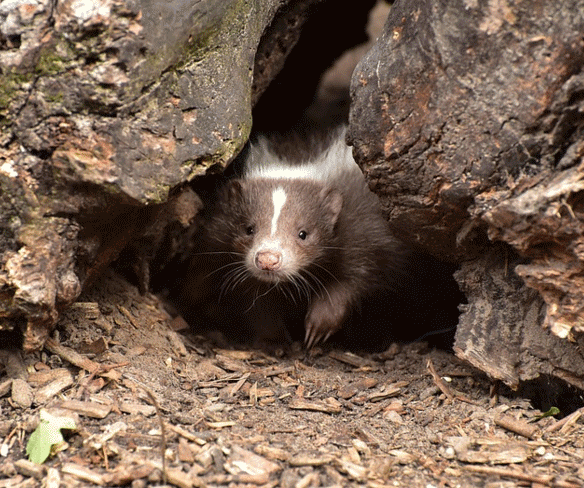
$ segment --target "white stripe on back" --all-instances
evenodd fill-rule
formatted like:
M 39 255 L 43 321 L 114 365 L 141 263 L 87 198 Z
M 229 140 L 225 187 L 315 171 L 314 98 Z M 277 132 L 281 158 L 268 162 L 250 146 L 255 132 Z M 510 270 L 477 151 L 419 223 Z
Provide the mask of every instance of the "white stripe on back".
M 292 163 L 280 158 L 269 149 L 268 140 L 260 139 L 257 143 L 252 145 L 250 152 L 244 166 L 243 177 L 249 178 L 288 179 L 318 181 L 331 181 L 348 172 L 358 174 L 363 174 L 353 158 L 351 148 L 345 144 L 343 137 L 337 137 L 332 143 L 330 147 L 320 154 L 315 155 L 312 160 L 301 163 Z
M 283 187 L 277 187 L 272 193 L 272 197 L 274 209 L 271 226 L 271 235 L 274 236 L 277 230 L 277 223 L 283 207 L 286 201 L 287 196 L 285 191 Z

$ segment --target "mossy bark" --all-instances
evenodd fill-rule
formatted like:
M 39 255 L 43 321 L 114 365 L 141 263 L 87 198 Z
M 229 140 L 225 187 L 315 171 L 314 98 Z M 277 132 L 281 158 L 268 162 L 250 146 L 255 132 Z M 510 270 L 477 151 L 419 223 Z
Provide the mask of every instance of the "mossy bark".
M 149 0 L 102 0 L 95 2 L 41 0 L 32 3 L 22 0 L 0 4 L 0 209 L 0 332 L 21 324 L 25 330 L 24 350 L 40 349 L 54 325 L 60 309 L 75 300 L 81 290 L 132 241 L 151 235 L 154 229 L 163 233 L 167 224 L 187 230 L 201 203 L 185 189 L 185 183 L 215 167 L 222 168 L 240 151 L 251 130 L 252 88 L 255 54 L 265 29 L 286 2 L 275 0 L 175 0 L 160 2 Z

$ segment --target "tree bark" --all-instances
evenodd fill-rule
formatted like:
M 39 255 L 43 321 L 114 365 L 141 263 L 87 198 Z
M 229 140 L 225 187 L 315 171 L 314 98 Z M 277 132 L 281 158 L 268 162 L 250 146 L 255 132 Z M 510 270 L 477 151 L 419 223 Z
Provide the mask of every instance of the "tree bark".
M 463 264 L 456 276 L 469 301 L 457 330 L 456 353 L 514 387 L 519 380 L 550 372 L 582 386 L 584 360 L 576 341 L 584 331 L 584 207 L 582 198 L 584 186 L 584 105 L 584 2 L 576 0 L 552 3 L 538 0 L 481 2 L 466 0 L 449 1 L 399 0 L 392 7 L 383 35 L 356 68 L 352 82 L 352 105 L 349 137 L 372 189 L 381 197 L 384 210 L 396 234 L 441 258 Z M 509 244 L 508 252 L 494 252 L 497 240 Z M 523 258 L 516 266 L 504 256 L 517 253 Z M 571 357 L 571 362 L 552 365 L 554 357 Z M 541 357 L 543 350 L 548 358 L 533 362 L 526 357 Z M 547 331 L 569 340 L 552 340 Z

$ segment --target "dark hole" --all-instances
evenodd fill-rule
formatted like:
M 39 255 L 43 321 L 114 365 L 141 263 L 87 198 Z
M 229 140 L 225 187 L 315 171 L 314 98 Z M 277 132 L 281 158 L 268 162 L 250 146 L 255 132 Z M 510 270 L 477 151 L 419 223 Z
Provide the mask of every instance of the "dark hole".
M 13 330 L 9 331 L 0 331 L 0 349 L 10 349 L 21 350 L 23 343 L 23 336 L 22 331 L 18 327 Z
M 11 48 L 17 49 L 20 47 L 21 43 L 21 35 L 17 34 L 15 35 L 8 35 L 6 38 L 6 44 Z
M 397 292 L 374 295 L 368 298 L 348 326 L 340 331 L 333 339 L 333 343 L 351 350 L 365 350 L 379 352 L 385 350 L 394 342 L 424 341 L 430 346 L 451 351 L 459 315 L 458 305 L 465 302 L 465 298 L 452 275 L 456 267 L 420 253 L 414 253 L 408 266 L 408 279 Z
M 351 8 L 342 8 L 336 0 L 313 3 L 308 13 L 308 19 L 302 27 L 302 33 L 296 45 L 286 60 L 283 68 L 271 83 L 256 105 L 253 112 L 254 130 L 260 132 L 284 132 L 316 123 L 314 118 L 307 117 L 307 108 L 314 100 L 320 78 L 323 74 L 343 52 L 367 41 L 366 27 L 369 13 L 377 0 L 365 0 L 361 2 L 352 2 Z M 348 120 L 349 94 L 347 90 L 338 93 L 338 97 L 327 105 L 323 124 L 345 122 Z M 277 29 L 279 25 L 276 18 L 271 27 Z
M 544 413 L 549 411 L 553 406 L 559 410 L 559 414 L 553 416 L 557 419 L 561 419 L 579 409 L 584 407 L 584 394 L 581 390 L 558 378 L 546 375 L 543 375 L 535 379 L 523 382 L 515 392 L 505 387 L 501 393 L 510 398 L 528 398 L 534 408 L 539 410 Z

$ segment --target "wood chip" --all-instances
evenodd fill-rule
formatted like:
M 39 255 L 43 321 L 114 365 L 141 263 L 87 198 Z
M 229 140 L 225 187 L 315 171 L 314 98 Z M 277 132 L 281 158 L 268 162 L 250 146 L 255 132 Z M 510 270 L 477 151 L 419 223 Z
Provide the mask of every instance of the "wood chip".
M 243 375 L 242 376 L 235 385 L 231 388 L 229 392 L 229 396 L 231 397 L 235 396 L 237 392 L 241 389 L 249 377 L 251 373 L 249 372 L 248 372 Z
M 236 423 L 232 421 L 223 421 L 219 422 L 206 422 L 207 425 L 212 428 L 219 429 L 230 427 L 231 427 L 237 424 Z
M 357 451 L 358 452 L 363 454 L 368 457 L 371 456 L 371 450 L 369 446 L 364 442 L 360 439 L 352 439 L 351 443 Z
M 314 486 L 320 486 L 320 475 L 316 472 L 311 472 L 306 475 L 296 482 L 294 486 L 296 488 L 308 488 Z
M 267 480 L 271 474 L 276 472 L 281 469 L 279 465 L 261 456 L 238 446 L 232 446 L 231 453 L 224 467 L 227 472 L 233 475 L 241 475 L 243 474 L 255 476 L 263 476 Z
M 113 368 L 116 368 L 125 366 L 130 363 L 121 363 L 120 364 L 103 366 L 99 373 L 100 376 L 109 380 L 119 382 L 122 378 L 122 373 L 114 369 Z M 107 369 L 111 367 L 112 369 Z
M 99 364 L 81 355 L 75 351 L 60 344 L 50 337 L 45 343 L 45 348 L 62 359 L 80 368 L 88 371 L 94 373 L 98 371 L 100 367 Z
M 236 475 L 228 475 L 220 474 L 207 477 L 205 480 L 209 484 L 213 486 L 218 485 L 241 486 L 249 486 L 253 487 L 258 486 L 265 486 L 266 488 L 270 488 L 270 485 L 268 485 L 269 479 L 266 475 L 248 475 L 244 474 Z
M 61 471 L 62 473 L 70 475 L 77 479 L 99 485 L 104 485 L 105 481 L 103 475 L 98 473 L 78 464 L 70 463 L 66 463 L 62 466 Z
M 539 430 L 537 426 L 533 424 L 528 424 L 527 422 L 516 419 L 507 415 L 496 416 L 494 420 L 495 424 L 517 434 L 530 439 L 534 439 Z
M 223 455 L 219 447 L 213 444 L 207 444 L 196 456 L 196 462 L 202 466 L 206 469 L 208 469 L 215 464 L 215 465 L 222 466 L 223 462 L 222 459 Z
M 348 456 L 350 460 L 352 463 L 361 464 L 361 458 L 358 451 L 357 450 L 354 446 L 351 446 L 347 448 Z
M 289 451 L 282 449 L 274 447 L 268 445 L 260 444 L 255 447 L 254 450 L 257 454 L 264 456 L 269 459 L 273 459 L 283 461 L 288 461 L 291 455 Z
M 126 486 L 131 484 L 135 480 L 146 478 L 153 472 L 155 468 L 149 465 L 132 466 L 128 466 L 124 464 L 119 464 L 113 471 L 104 476 L 108 486 Z
M 381 390 L 373 392 L 368 395 L 367 399 L 371 402 L 375 402 L 379 401 L 399 395 L 404 387 L 408 385 L 409 383 L 405 381 L 400 381 L 388 385 L 384 385 Z
M 98 392 L 105 387 L 107 383 L 103 376 L 89 381 L 79 382 L 89 393 L 94 394 Z M 83 393 L 83 389 L 79 389 L 78 397 Z M 113 370 L 108 373 L 112 373 L 115 371 Z
M 194 486 L 204 486 L 200 481 L 179 469 L 169 469 L 165 471 L 165 475 L 167 482 L 171 484 L 180 488 L 191 488 Z M 162 463 L 158 461 L 148 461 L 148 465 L 157 469 L 163 471 Z
M 96 402 L 89 402 L 74 400 L 68 400 L 61 403 L 59 406 L 66 409 L 71 410 L 81 415 L 94 418 L 103 419 L 112 411 L 112 405 L 104 404 Z
M 449 400 L 453 400 L 456 399 L 470 404 L 477 405 L 477 402 L 476 402 L 459 392 L 452 390 L 446 383 L 438 374 L 435 369 L 433 363 L 431 359 L 428 359 L 427 364 L 427 368 L 431 375 L 436 385 Z
M 402 417 L 401 417 L 399 413 L 393 410 L 388 410 L 384 409 L 383 418 L 385 420 L 389 422 L 393 423 L 397 425 L 403 425 L 404 421 Z
M 376 386 L 378 384 L 378 380 L 373 378 L 363 378 L 340 389 L 337 394 L 344 399 L 349 399 L 361 392 Z
M 14 462 L 14 466 L 19 473 L 25 476 L 32 477 L 38 480 L 42 480 L 45 476 L 47 470 L 45 466 L 34 463 L 25 459 L 20 459 Z
M 281 367 L 277 366 L 279 367 L 271 367 L 262 369 L 257 372 L 261 373 L 264 377 L 278 376 L 281 375 L 295 372 L 295 368 L 293 366 L 285 367 Z
M 455 396 L 447 385 L 445 381 L 440 377 L 436 371 L 432 361 L 429 357 L 427 364 L 427 368 L 431 375 L 436 385 L 449 400 L 453 400 Z
M 134 414 L 134 415 L 138 414 L 147 417 L 153 416 L 156 412 L 156 408 L 152 405 L 148 405 L 132 403 L 126 403 L 121 403 L 119 406 L 120 411 L 130 414 Z
M 11 398 L 15 405 L 23 409 L 30 408 L 33 402 L 34 394 L 32 389 L 28 382 L 22 379 L 19 378 L 12 380 L 11 393 Z
M 382 443 L 377 436 L 367 430 L 363 429 L 364 428 L 359 428 L 359 429 L 355 431 L 355 436 L 358 436 L 358 438 L 362 439 L 367 443 L 375 447 L 378 447 L 382 445 Z
M 399 464 L 406 465 L 411 464 L 417 459 L 413 455 L 405 451 L 401 450 L 394 449 L 387 452 L 397 460 Z
M 484 466 L 476 466 L 471 465 L 467 466 L 463 466 L 463 469 L 477 473 L 483 474 L 487 474 L 491 476 L 498 476 L 530 482 L 534 484 L 537 483 L 543 486 L 552 486 L 556 488 L 581 488 L 582 485 L 579 483 L 557 480 L 555 475 L 540 475 L 525 473 L 514 469 Z
M 172 330 L 166 330 L 166 336 L 173 350 L 177 356 L 183 356 L 181 357 L 187 356 L 188 352 L 184 343 L 178 333 Z
M 135 357 L 143 355 L 147 350 L 148 349 L 144 346 L 137 346 L 128 350 L 126 356 L 132 358 L 130 357 Z
M 117 307 L 121 314 L 125 316 L 126 318 L 135 329 L 140 329 L 140 327 L 135 320 L 133 315 L 124 306 L 120 305 L 117 306 Z
M 45 385 L 52 381 L 58 380 L 60 378 L 67 377 L 67 378 L 71 377 L 71 373 L 65 368 L 58 368 L 54 369 L 44 369 L 40 371 L 34 372 L 29 375 L 27 379 L 28 383 L 35 387 L 40 387 Z
M 127 425 L 123 422 L 116 422 L 113 424 L 109 424 L 106 428 L 106 432 L 99 434 L 95 434 L 84 440 L 84 445 L 88 445 L 96 450 L 100 450 L 112 439 L 119 433 L 127 431 Z
M 510 441 L 502 439 L 488 438 L 454 437 L 448 437 L 448 442 L 454 449 L 456 455 L 456 459 L 462 462 L 478 464 L 507 464 L 520 463 L 525 461 L 529 458 L 531 451 L 530 447 L 526 442 Z
M 332 480 L 334 486 L 342 487 L 347 485 L 347 481 L 340 472 L 331 465 L 324 466 L 324 471 L 328 477 Z M 370 480 L 369 486 L 372 488 L 375 486 L 371 482 L 374 480 Z M 384 488 L 387 486 L 386 484 Z
M 190 445 L 187 440 L 180 436 L 177 448 L 177 456 L 180 462 L 184 462 L 192 465 L 195 461 L 195 456 L 193 451 Z
M 233 360 L 242 361 L 247 361 L 251 360 L 255 356 L 255 352 L 251 351 L 240 350 L 218 349 L 220 350 L 216 350 L 217 355 L 216 358 L 229 358 Z
M 47 470 L 46 478 L 45 476 L 43 486 L 45 488 L 60 488 L 61 484 L 61 476 L 59 470 L 55 468 L 49 467 Z
M 239 359 L 234 359 L 228 356 L 218 354 L 215 359 L 217 365 L 223 369 L 227 371 L 236 372 L 240 373 L 248 371 L 249 367 L 243 362 Z
M 331 397 L 326 399 L 323 401 L 309 401 L 299 397 L 293 397 L 288 406 L 290 408 L 296 410 L 304 410 L 317 411 L 326 413 L 335 414 L 342 412 L 342 405 L 335 399 Z
M 250 386 L 249 391 L 250 399 L 253 394 L 256 400 L 262 398 L 270 397 L 274 397 L 275 395 L 275 391 L 270 388 L 259 388 L 257 387 L 257 383 L 254 383 L 254 385 Z
M 98 303 L 94 302 L 76 302 L 70 305 L 70 310 L 79 312 L 87 319 L 91 320 L 95 320 L 100 317 L 101 314 Z
M 205 388 L 209 387 L 222 388 L 235 381 L 239 381 L 241 378 L 241 373 L 239 372 L 228 374 L 229 375 L 224 375 L 217 379 L 212 381 L 202 381 L 198 383 L 198 388 Z
M 337 459 L 335 464 L 340 471 L 346 474 L 353 479 L 359 482 L 365 482 L 367 478 L 368 473 L 368 469 L 363 466 L 349 461 L 344 459 Z
M 96 340 L 90 343 L 85 344 L 81 344 L 81 345 L 77 347 L 77 351 L 82 354 L 101 354 L 108 349 L 108 341 L 103 337 L 101 337 Z
M 301 467 L 302 466 L 322 466 L 333 462 L 334 456 L 326 454 L 325 455 L 313 456 L 304 454 L 300 454 L 292 457 L 288 461 L 291 466 Z
M 352 366 L 360 368 L 374 365 L 370 360 L 368 360 L 354 354 L 347 352 L 343 352 L 334 350 L 328 353 L 330 357 L 336 360 Z
M 30 483 L 25 484 L 25 478 L 21 475 L 17 475 L 7 479 L 0 479 L 0 488 L 26 488 L 29 486 L 35 486 Z M 28 481 L 34 481 L 33 479 Z
M 39 405 L 43 405 L 55 397 L 64 390 L 74 384 L 74 380 L 72 374 L 67 370 L 61 369 L 55 379 L 35 392 L 35 396 L 34 401 Z
M 166 428 L 171 431 L 172 431 L 190 441 L 194 442 L 200 446 L 207 444 L 207 441 L 199 436 L 188 431 L 178 426 L 167 423 L 165 423 Z

